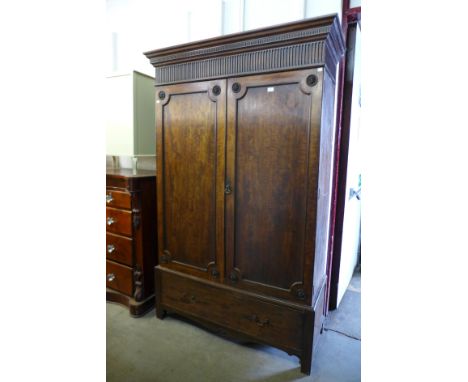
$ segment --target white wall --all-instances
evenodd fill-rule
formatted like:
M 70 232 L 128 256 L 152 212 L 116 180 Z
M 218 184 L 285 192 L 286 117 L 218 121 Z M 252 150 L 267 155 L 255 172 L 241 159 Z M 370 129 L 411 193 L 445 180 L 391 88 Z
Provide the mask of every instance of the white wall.
M 286 1 L 280 0 L 245 0 L 244 25 L 244 30 L 249 30 L 287 22 L 304 19 L 304 0 L 290 0 Z
M 315 17 L 337 13 L 341 20 L 342 6 L 342 0 L 319 0 L 321 1 L 313 0 L 306 0 L 306 10 L 305 14 L 307 18 L 311 17 Z
M 116 72 L 128 72 L 135 70 L 154 76 L 154 69 L 142 53 L 147 51 L 196 40 L 218 36 L 222 33 L 221 27 L 222 21 L 221 0 L 205 0 L 197 1 L 181 0 L 165 1 L 143 0 L 107 0 L 107 17 L 106 30 L 108 38 L 108 49 L 107 54 L 108 60 L 106 76 Z

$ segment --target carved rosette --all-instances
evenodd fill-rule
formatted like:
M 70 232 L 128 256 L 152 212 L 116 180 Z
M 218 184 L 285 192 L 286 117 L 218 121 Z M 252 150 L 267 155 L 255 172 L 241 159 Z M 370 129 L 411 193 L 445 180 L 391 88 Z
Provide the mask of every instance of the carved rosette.
M 231 270 L 228 276 L 230 281 L 233 283 L 236 283 L 242 279 L 242 276 L 240 270 L 237 268 L 235 268 Z
M 305 300 L 307 296 L 305 290 L 303 289 L 304 287 L 302 282 L 295 282 L 290 288 L 290 292 L 293 296 L 299 300 Z
M 169 250 L 164 250 L 162 255 L 160 256 L 159 260 L 160 264 L 167 264 L 171 262 L 172 260 L 172 256 Z
M 219 272 L 219 271 L 215 262 L 210 262 L 207 266 L 207 271 L 209 275 L 213 278 L 218 278 L 220 273 Z

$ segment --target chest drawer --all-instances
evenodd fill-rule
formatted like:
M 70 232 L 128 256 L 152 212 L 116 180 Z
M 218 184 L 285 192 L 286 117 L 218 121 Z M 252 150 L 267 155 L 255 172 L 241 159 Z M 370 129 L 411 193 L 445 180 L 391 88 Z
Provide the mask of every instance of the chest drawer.
M 122 210 L 106 207 L 106 228 L 108 232 L 109 232 L 131 236 L 132 234 L 132 215 L 131 211 Z
M 110 233 L 106 233 L 106 257 L 107 259 L 115 261 L 131 266 L 133 265 L 133 260 L 132 239 Z
M 304 316 L 303 311 L 260 300 L 237 290 L 206 282 L 199 282 L 184 276 L 180 276 L 175 273 L 165 271 L 157 268 L 158 275 L 161 279 L 161 301 L 163 305 L 198 318 L 211 321 L 216 324 L 245 333 L 255 338 L 277 346 L 281 345 L 290 349 L 301 350 L 303 341 L 301 335 L 302 331 L 297 328 L 302 328 Z
M 106 205 L 110 207 L 122 208 L 127 209 L 131 209 L 131 197 L 130 193 L 119 191 L 115 191 L 110 189 L 106 189 Z
M 106 261 L 106 286 L 109 288 L 114 289 L 118 291 L 127 295 L 131 296 L 133 291 L 132 284 L 132 268 L 112 262 L 113 261 Z
M 123 177 L 112 175 L 107 174 L 106 177 L 106 185 L 110 187 L 124 188 L 128 188 L 129 186 L 129 179 L 125 177 Z

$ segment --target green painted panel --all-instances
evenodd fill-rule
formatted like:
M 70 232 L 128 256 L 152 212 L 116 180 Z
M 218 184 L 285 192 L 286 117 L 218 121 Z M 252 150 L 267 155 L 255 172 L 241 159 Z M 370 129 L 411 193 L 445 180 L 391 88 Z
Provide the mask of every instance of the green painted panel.
M 155 107 L 155 99 L 154 80 L 152 77 L 133 71 L 133 77 L 134 95 L 133 99 L 134 117 L 134 155 L 155 155 L 156 151 Z

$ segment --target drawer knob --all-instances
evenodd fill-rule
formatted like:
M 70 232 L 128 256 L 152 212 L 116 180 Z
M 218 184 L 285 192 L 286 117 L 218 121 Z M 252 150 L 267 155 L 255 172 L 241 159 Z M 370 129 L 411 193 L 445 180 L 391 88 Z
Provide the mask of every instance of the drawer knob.
M 115 279 L 115 275 L 113 273 L 109 273 L 107 276 L 107 280 L 110 282 L 111 282 Z
M 107 245 L 107 251 L 109 254 L 115 251 L 115 246 L 111 244 L 109 245 Z
M 110 226 L 115 223 L 115 219 L 111 217 L 110 217 L 108 218 L 107 219 L 107 225 Z
M 195 304 L 196 302 L 196 296 L 192 295 L 187 294 L 189 293 L 184 293 L 180 298 L 179 300 L 184 303 L 191 304 Z
M 112 194 L 111 193 L 107 193 L 109 194 L 106 194 L 106 201 L 108 204 L 112 202 L 113 200 Z

